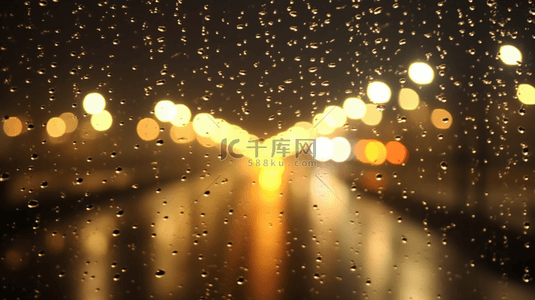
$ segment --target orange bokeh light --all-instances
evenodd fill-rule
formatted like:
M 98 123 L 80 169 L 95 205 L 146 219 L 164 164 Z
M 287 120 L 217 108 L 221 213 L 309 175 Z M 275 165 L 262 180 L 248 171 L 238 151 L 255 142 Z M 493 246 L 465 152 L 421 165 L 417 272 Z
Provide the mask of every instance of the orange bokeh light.
M 365 155 L 367 160 L 369 164 L 376 165 L 380 165 L 384 163 L 386 159 L 387 155 L 387 151 L 385 145 L 381 142 L 377 140 L 371 140 L 366 146 L 364 152 L 365 150 Z
M 367 144 L 372 140 L 366 139 L 361 139 L 363 140 L 359 140 L 355 145 L 354 149 L 356 158 L 360 161 L 364 163 L 369 163 L 369 162 L 366 157 L 365 152 L 365 151 Z
M 22 133 L 23 127 L 22 121 L 17 117 L 10 117 L 7 119 L 3 120 L 3 128 L 6 135 L 10 137 L 14 137 L 17 136 Z
M 406 147 L 401 143 L 397 141 L 391 141 L 386 144 L 387 155 L 386 160 L 390 163 L 395 165 L 399 165 L 408 161 L 408 151 Z

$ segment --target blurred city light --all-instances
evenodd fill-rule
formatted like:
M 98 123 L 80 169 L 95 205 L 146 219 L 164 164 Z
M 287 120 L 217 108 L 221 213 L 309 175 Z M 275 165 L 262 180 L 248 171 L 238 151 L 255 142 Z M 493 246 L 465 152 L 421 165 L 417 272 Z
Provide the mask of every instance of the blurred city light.
M 391 96 L 391 90 L 388 85 L 383 82 L 378 81 L 374 81 L 369 83 L 367 89 L 367 94 L 369 99 L 373 102 L 379 104 L 387 103 L 390 100 Z
M 427 64 L 422 62 L 416 62 L 411 64 L 408 70 L 409 78 L 416 83 L 420 85 L 424 85 L 428 84 L 432 82 L 434 78 L 434 72 L 432 68 Z
M 515 46 L 509 45 L 503 45 L 500 49 L 500 58 L 504 64 L 509 65 L 516 65 L 520 62 L 522 62 L 522 55 L 519 49 L 518 50 Z
M 399 93 L 398 101 L 401 108 L 405 110 L 415 110 L 419 105 L 420 100 L 418 95 L 417 92 L 409 88 L 402 88 Z
M 102 112 L 105 108 L 106 106 L 106 101 L 104 97 L 100 94 L 98 93 L 91 93 L 87 95 L 86 95 L 83 101 L 83 107 L 87 114 L 98 114 Z

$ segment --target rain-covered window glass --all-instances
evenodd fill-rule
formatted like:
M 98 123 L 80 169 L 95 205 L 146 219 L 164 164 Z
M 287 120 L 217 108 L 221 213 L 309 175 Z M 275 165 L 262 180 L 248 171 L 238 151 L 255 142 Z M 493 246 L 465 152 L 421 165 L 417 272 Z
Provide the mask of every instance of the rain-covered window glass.
M 172 0 L 117 1 L 19 0 L 0 3 L 0 163 L 1 242 L 0 247 L 0 299 L 529 299 L 533 298 L 534 241 L 535 165 L 533 160 L 535 103 L 535 3 L 531 0 L 323 0 Z

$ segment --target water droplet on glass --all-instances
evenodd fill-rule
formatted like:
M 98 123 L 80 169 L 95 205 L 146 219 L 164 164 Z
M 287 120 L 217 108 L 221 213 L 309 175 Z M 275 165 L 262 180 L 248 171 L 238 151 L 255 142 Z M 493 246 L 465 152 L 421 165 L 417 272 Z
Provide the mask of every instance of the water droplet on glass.
M 28 202 L 28 207 L 30 208 L 34 208 L 38 207 L 39 203 L 38 200 L 33 199 Z
M 160 269 L 159 268 L 155 274 L 156 277 L 159 278 L 163 277 L 165 275 L 165 271 Z
M 2 173 L 0 177 L 0 182 L 6 181 L 10 179 L 10 174 L 6 172 L 4 173 Z

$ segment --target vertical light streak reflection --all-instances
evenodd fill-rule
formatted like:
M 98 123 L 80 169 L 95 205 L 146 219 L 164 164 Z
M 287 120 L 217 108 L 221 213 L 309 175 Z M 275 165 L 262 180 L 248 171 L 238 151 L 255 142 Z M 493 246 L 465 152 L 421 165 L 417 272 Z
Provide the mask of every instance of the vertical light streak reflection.
M 285 217 L 285 201 L 289 201 L 283 185 L 260 184 L 260 174 L 263 168 L 247 167 L 244 159 L 239 169 L 245 172 L 245 180 L 235 188 L 239 191 L 237 196 L 245 201 L 239 202 L 231 222 L 232 229 L 230 234 L 232 245 L 228 249 L 226 277 L 223 281 L 224 296 L 254 299 L 281 299 L 283 287 L 283 275 L 285 266 L 285 251 L 286 247 L 285 232 L 289 229 Z M 281 168 L 276 182 L 284 182 L 288 180 L 287 176 Z M 238 267 L 244 265 L 248 268 Z
M 155 299 L 174 299 L 182 292 L 181 287 L 188 286 L 192 277 L 187 271 L 190 267 L 190 250 L 192 243 L 191 239 L 192 215 L 192 206 L 194 196 L 193 192 L 200 189 L 196 186 L 202 184 L 206 185 L 206 181 L 201 180 L 195 184 L 174 182 L 161 187 L 161 192 L 157 194 L 149 193 L 144 196 L 145 204 L 141 208 L 140 215 L 151 216 L 144 220 L 151 223 L 152 249 L 151 254 L 152 258 L 151 268 L 147 275 L 151 293 Z
M 112 236 L 112 232 L 115 225 L 115 221 L 113 217 L 109 216 L 96 216 L 89 224 L 85 224 L 79 233 L 82 241 L 81 245 L 82 259 L 81 263 L 84 263 L 79 268 L 83 274 L 79 289 L 76 290 L 80 295 L 76 299 L 86 299 L 91 300 L 108 299 L 112 293 L 110 288 L 111 276 L 107 271 L 111 263 L 110 258 L 110 248 Z
M 244 282 L 238 282 L 238 278 L 243 279 L 239 275 L 244 275 L 243 268 L 238 267 L 244 265 L 247 247 L 248 239 L 250 235 L 249 216 L 249 203 L 242 202 L 238 202 L 236 208 L 229 210 L 229 216 L 231 229 L 229 241 L 227 245 L 227 250 L 224 271 L 226 275 L 222 280 L 223 295 L 230 297 L 234 296 L 239 298 L 234 291 L 239 291 L 237 288 L 237 284 L 243 285 Z M 248 199 L 251 195 L 249 188 L 250 183 L 248 182 L 237 186 L 236 190 L 240 191 L 238 197 L 242 199 Z
M 184 271 L 187 267 L 187 256 L 185 253 L 185 249 L 176 247 L 182 239 L 185 232 L 184 228 L 189 225 L 188 215 L 179 216 L 180 210 L 178 203 L 172 202 L 163 207 L 154 207 L 153 211 L 160 209 L 162 215 L 159 215 L 151 221 L 155 224 L 154 231 L 156 235 L 153 239 L 153 265 L 150 276 L 152 282 L 151 287 L 154 295 L 156 299 L 166 298 L 175 294 L 174 290 L 179 284 L 183 284 L 187 278 Z M 165 274 L 161 276 L 155 275 L 159 270 L 163 270 Z M 155 200 L 155 206 L 162 206 Z M 170 219 L 163 220 L 165 215 Z
M 370 287 L 370 291 L 374 291 L 374 296 L 381 298 L 388 297 L 387 292 L 390 288 L 389 285 L 392 279 L 391 272 L 393 256 L 392 255 L 393 251 L 392 234 L 392 217 L 389 213 L 388 207 L 381 203 L 375 201 L 363 200 L 365 202 L 366 212 L 363 216 L 364 228 L 364 255 L 365 255 L 363 263 L 364 270 L 362 275 Z
M 284 256 L 285 242 L 284 233 L 287 229 L 287 224 L 284 220 L 283 214 L 284 208 L 284 201 L 289 201 L 286 196 L 278 196 L 282 192 L 281 188 L 273 190 L 267 190 L 257 185 L 251 187 L 252 198 L 251 196 L 251 241 L 249 249 L 250 275 L 249 274 L 250 293 L 252 299 L 280 299 L 282 295 L 278 292 L 281 288 L 284 260 Z
M 398 247 L 396 255 L 396 261 L 403 262 L 398 265 L 399 270 L 399 274 L 397 299 L 412 299 L 416 300 L 423 299 L 436 299 L 438 294 L 440 294 L 438 284 L 440 279 L 437 273 L 437 262 L 442 261 L 439 257 L 443 254 L 440 248 L 436 248 L 439 243 L 438 238 L 434 238 L 432 242 L 432 246 L 427 246 L 428 238 L 422 234 L 419 227 L 416 222 L 405 222 L 405 233 L 407 241 L 402 247 Z M 444 257 L 456 255 L 454 251 L 450 253 Z M 455 261 L 453 257 L 452 259 L 448 261 Z
M 411 259 L 405 262 L 401 270 L 400 281 L 400 291 L 398 299 L 412 299 L 416 300 L 423 299 L 432 299 L 437 297 L 437 277 L 433 274 L 431 261 L 427 260 L 421 260 Z
M 312 245 L 307 245 L 309 258 L 306 260 L 310 262 L 309 266 L 316 266 L 309 268 L 310 277 L 314 276 L 320 284 L 325 285 L 322 289 L 322 295 L 327 290 L 335 287 L 336 276 L 327 276 L 325 275 L 335 273 L 340 253 L 339 241 L 346 238 L 340 235 L 343 231 L 340 230 L 340 216 L 348 211 L 347 195 L 344 188 L 344 183 L 334 174 L 338 174 L 332 166 L 328 164 L 329 168 L 321 167 L 314 170 L 311 175 L 310 186 L 310 202 L 307 209 L 310 225 L 315 243 Z

